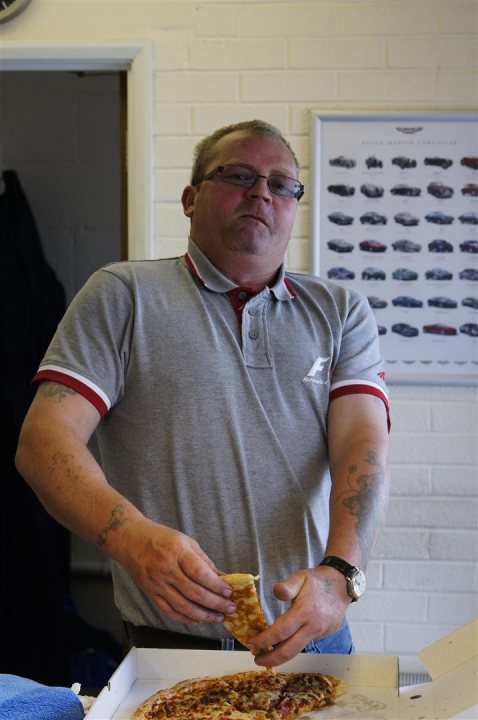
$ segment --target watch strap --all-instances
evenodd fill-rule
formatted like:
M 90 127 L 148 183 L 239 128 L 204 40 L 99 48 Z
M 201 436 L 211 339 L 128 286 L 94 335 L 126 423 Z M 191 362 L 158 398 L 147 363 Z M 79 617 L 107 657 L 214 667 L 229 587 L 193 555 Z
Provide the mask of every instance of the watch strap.
M 336 569 L 343 574 L 346 578 L 350 578 L 356 570 L 356 568 L 343 559 L 336 556 L 331 555 L 324 558 L 320 564 L 322 566 L 328 566 L 332 567 Z
M 358 568 L 350 564 L 342 558 L 335 556 L 326 556 L 319 565 L 332 567 L 341 573 L 345 577 L 346 583 L 347 593 L 352 600 L 352 602 L 356 602 L 363 593 L 366 586 L 364 573 Z M 357 579 L 359 583 L 357 586 Z

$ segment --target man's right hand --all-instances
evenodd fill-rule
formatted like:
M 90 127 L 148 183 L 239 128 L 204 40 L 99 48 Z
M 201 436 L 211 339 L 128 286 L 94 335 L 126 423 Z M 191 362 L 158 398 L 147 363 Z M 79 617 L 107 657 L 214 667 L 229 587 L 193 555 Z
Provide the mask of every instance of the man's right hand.
M 135 519 L 126 533 L 128 540 L 124 557 L 119 559 L 136 584 L 154 603 L 160 610 L 173 620 L 189 624 L 204 622 L 222 622 L 226 613 L 234 612 L 236 606 L 230 601 L 231 589 L 229 585 L 221 580 L 220 573 L 212 561 L 204 552 L 196 541 L 181 532 L 145 519 L 139 523 Z

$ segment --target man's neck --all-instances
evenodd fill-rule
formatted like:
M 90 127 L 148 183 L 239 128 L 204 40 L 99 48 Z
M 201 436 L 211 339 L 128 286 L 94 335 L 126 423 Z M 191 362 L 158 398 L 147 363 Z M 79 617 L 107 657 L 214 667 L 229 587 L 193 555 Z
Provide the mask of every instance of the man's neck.
M 236 284 L 240 286 L 249 288 L 251 291 L 258 292 L 268 285 L 271 286 L 276 280 L 280 265 L 271 270 L 268 262 L 260 263 L 261 257 L 238 254 L 232 260 L 232 262 L 227 262 L 227 258 L 221 258 L 219 263 L 215 263 L 213 258 L 209 258 L 221 272 L 225 276 Z
M 190 239 L 215 267 L 228 279 L 236 285 L 249 288 L 251 292 L 257 293 L 267 286 L 271 286 L 275 283 L 283 262 L 282 258 L 274 259 L 270 257 L 236 251 L 225 248 L 219 254 L 208 251 L 190 236 Z

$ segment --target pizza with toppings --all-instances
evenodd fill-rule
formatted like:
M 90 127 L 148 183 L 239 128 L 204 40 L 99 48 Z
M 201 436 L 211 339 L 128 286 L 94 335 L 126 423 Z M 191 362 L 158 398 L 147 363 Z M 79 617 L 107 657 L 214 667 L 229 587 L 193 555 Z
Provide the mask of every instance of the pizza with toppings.
M 261 609 L 255 583 L 260 577 L 245 573 L 232 573 L 220 577 L 232 587 L 231 599 L 236 607 L 235 612 L 226 615 L 223 623 L 227 630 L 243 645 L 247 646 L 248 640 L 269 626 Z M 255 655 L 272 650 L 272 646 L 252 651 Z
M 292 720 L 334 702 L 335 698 L 346 692 L 343 682 L 331 676 L 313 672 L 302 672 L 288 673 L 271 670 L 248 671 L 215 677 L 207 677 L 184 680 L 170 688 L 159 691 L 151 697 L 133 713 L 131 720 L 235 720 Z

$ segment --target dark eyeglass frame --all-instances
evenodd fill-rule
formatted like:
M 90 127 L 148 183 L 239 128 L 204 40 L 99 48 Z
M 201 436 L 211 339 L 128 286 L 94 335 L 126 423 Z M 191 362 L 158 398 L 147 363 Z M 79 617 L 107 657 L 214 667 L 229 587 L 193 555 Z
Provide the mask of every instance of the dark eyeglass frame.
M 258 178 L 265 178 L 270 192 L 281 197 L 300 200 L 304 193 L 304 185 L 296 179 L 277 173 L 273 173 L 269 176 L 265 176 L 258 173 L 253 168 L 237 164 L 228 164 L 217 167 L 205 175 L 202 182 L 210 180 L 219 174 L 223 182 L 240 187 L 251 189 L 256 183 Z M 230 178 L 226 178 L 223 173 L 224 168 L 232 167 L 246 170 L 251 173 L 251 182 L 237 182 Z M 286 179 L 293 182 L 297 186 L 295 193 L 289 194 L 286 189 L 286 193 L 278 192 L 270 186 L 270 178 L 279 178 Z

